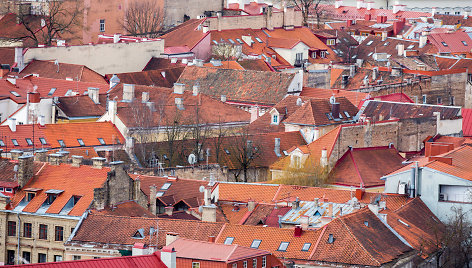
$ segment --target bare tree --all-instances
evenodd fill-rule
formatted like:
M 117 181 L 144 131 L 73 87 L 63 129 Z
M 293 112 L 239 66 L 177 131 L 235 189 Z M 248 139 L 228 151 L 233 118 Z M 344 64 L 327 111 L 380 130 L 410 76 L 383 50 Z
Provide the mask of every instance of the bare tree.
M 245 127 L 237 132 L 235 136 L 231 140 L 229 146 L 231 150 L 229 152 L 236 165 L 234 176 L 236 181 L 239 181 L 241 173 L 243 176 L 242 181 L 247 183 L 248 179 L 248 173 L 251 168 L 256 168 L 255 162 L 261 155 L 261 150 L 260 146 L 255 138 L 254 140 L 254 135 L 251 135 L 247 127 Z
M 79 0 L 59 1 L 61 0 L 42 0 L 40 7 L 32 12 L 30 8 L 20 8 L 17 17 L 18 23 L 23 25 L 26 30 L 26 35 L 17 37 L 17 39 L 31 39 L 36 47 L 40 43 L 50 46 L 56 39 L 65 34 L 70 34 L 74 32 L 75 27 L 80 25 L 80 17 L 82 14 L 82 10 Z M 33 16 L 38 16 L 41 18 L 41 24 L 38 28 L 37 20 L 33 19 Z
M 161 7 L 158 4 L 157 6 L 155 1 L 147 0 L 135 0 L 131 2 L 125 13 L 124 21 L 122 24 L 123 28 L 130 34 L 136 36 L 157 37 L 162 27 L 163 19 L 163 12 Z
M 201 95 L 198 95 L 199 99 L 194 107 L 192 107 L 195 111 L 193 118 L 189 122 L 190 129 L 189 130 L 191 134 L 187 136 L 192 139 L 193 145 L 193 151 L 197 157 L 197 162 L 200 162 L 204 160 L 204 152 L 207 145 L 207 141 L 211 134 L 211 129 L 210 125 L 206 122 L 202 120 L 201 115 L 200 106 Z
M 275 182 L 281 184 L 320 187 L 326 186 L 331 180 L 331 176 L 328 168 L 317 165 L 302 165 L 298 167 L 289 164 L 284 168 L 282 177 L 275 180 Z
M 240 45 L 232 44 L 222 40 L 217 44 L 213 45 L 212 48 L 212 55 L 214 58 L 226 61 L 229 60 L 238 60 L 242 55 L 242 46 Z
M 311 15 L 315 16 L 317 23 L 319 29 L 321 20 L 327 13 L 326 9 L 322 8 L 322 5 L 328 5 L 333 3 L 333 0 L 289 0 L 288 3 L 293 5 L 297 7 L 297 8 L 301 10 L 303 18 L 303 22 L 305 26 L 308 26 L 310 15 Z

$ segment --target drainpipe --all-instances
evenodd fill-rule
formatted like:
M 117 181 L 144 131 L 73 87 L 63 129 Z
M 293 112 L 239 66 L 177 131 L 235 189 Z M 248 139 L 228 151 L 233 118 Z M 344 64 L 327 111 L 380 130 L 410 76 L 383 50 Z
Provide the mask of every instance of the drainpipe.
M 418 161 L 403 161 L 402 164 L 409 164 L 414 162 L 415 164 L 414 168 L 412 168 L 413 176 L 412 175 L 411 185 L 411 189 L 410 198 L 413 198 L 418 196 L 418 187 L 419 189 L 418 181 L 419 177 L 418 172 L 419 170 Z
M 415 176 L 414 180 L 415 182 L 414 197 L 417 197 L 418 195 L 418 191 L 419 187 L 418 182 L 418 173 L 419 169 L 418 165 L 418 161 L 415 161 Z
M 17 257 L 16 264 L 20 264 L 20 237 L 21 225 L 21 221 L 20 214 L 21 213 L 17 212 L 18 221 L 17 240 Z

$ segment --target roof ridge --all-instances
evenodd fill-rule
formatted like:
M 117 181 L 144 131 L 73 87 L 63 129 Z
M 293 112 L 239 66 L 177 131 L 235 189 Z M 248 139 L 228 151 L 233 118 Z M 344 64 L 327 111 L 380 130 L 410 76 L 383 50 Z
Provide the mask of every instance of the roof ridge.
M 348 153 L 352 161 L 356 171 L 356 173 L 358 176 L 360 180 L 360 187 L 364 187 L 365 185 L 364 181 L 363 180 L 359 170 L 356 162 L 353 156 L 351 149 L 348 149 Z

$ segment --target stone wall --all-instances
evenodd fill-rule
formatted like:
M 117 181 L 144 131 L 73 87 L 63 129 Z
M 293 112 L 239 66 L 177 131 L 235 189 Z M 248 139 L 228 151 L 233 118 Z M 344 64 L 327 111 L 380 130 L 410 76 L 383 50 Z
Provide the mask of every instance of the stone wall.
M 189 0 L 166 0 L 164 9 L 165 14 L 164 19 L 165 17 L 164 26 L 167 28 L 177 25 L 184 22 L 184 15 L 190 16 L 190 19 L 195 19 L 199 16 L 204 14 L 205 11 L 221 11 L 223 7 L 223 0 L 201 0 L 197 1 Z

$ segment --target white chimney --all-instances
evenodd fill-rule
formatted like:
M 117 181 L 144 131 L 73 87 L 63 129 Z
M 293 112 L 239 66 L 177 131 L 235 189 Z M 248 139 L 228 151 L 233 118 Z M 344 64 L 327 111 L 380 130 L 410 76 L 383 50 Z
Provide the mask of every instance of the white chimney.
M 173 87 L 175 95 L 176 94 L 183 94 L 185 89 L 185 84 L 179 83 L 174 83 Z
M 367 10 L 371 10 L 372 8 L 373 2 L 367 2 Z
M 203 25 L 202 28 L 203 33 L 207 33 L 209 30 L 209 26 L 207 25 Z
M 8 118 L 8 126 L 9 126 L 11 131 L 14 132 L 16 132 L 16 118 Z
M 221 95 L 220 99 L 222 103 L 223 102 L 226 102 L 227 100 L 227 99 L 226 95 Z
M 387 38 L 387 32 L 385 31 L 381 33 L 382 41 L 385 41 Z
M 280 157 L 281 156 L 280 149 L 280 142 L 281 142 L 280 138 L 275 138 L 275 140 L 274 151 L 277 157 Z
M 397 47 L 397 55 L 399 56 L 403 56 L 404 54 L 404 44 L 398 44 Z
M 357 0 L 357 9 L 360 9 L 364 7 L 364 1 L 362 0 Z
M 314 132 L 314 141 L 319 139 L 320 137 L 320 131 L 318 127 L 315 127 Z
M 161 251 L 161 259 L 164 264 L 169 268 L 176 268 L 176 251 L 173 249 L 175 248 L 164 247 Z
M 239 0 L 239 7 L 237 7 L 241 10 L 244 10 L 245 3 L 244 2 L 246 1 L 242 0 Z
M 464 19 L 468 19 L 469 11 L 470 10 L 465 10 L 463 13 Z
M 328 165 L 328 156 L 327 149 L 325 148 L 323 148 L 321 152 L 321 154 L 320 163 L 321 167 L 327 167 Z
M 123 101 L 129 101 L 129 102 L 133 101 L 135 92 L 135 85 L 133 84 L 123 84 Z
M 174 57 L 170 58 L 172 64 L 178 63 L 177 62 L 178 59 Z
M 184 58 L 183 60 L 182 58 L 182 64 L 183 64 L 187 65 L 188 63 L 188 59 Z
M 251 117 L 250 121 L 251 123 L 254 122 L 259 116 L 259 108 L 258 106 L 254 106 L 250 108 Z
M 108 112 L 110 116 L 111 120 L 112 123 L 115 124 L 115 117 L 117 113 L 117 102 L 112 100 L 109 100 L 108 103 Z
M 341 7 L 343 3 L 343 1 L 341 0 L 336 0 L 335 3 L 335 7 L 336 9 Z
M 193 90 L 193 95 L 196 96 L 199 94 L 199 90 L 200 86 L 196 83 L 195 85 L 194 83 Z
M 142 103 L 145 103 L 149 101 L 149 92 L 142 92 Z
M 132 256 L 136 256 L 145 255 L 148 253 L 146 249 L 144 244 L 142 243 L 136 243 L 133 245 L 132 252 Z M 142 228 L 141 230 L 143 230 Z
M 161 74 L 163 78 L 166 78 L 166 72 L 165 71 L 161 71 Z
M 434 17 L 436 13 L 436 9 L 438 9 L 436 7 L 432 7 L 431 14 L 432 17 Z
M 92 101 L 96 104 L 99 104 L 99 88 L 90 87 L 87 89 L 88 95 Z
M 44 115 L 40 115 L 38 118 L 38 119 L 40 126 L 44 126 L 45 124 L 45 116 Z
M 118 43 L 120 40 L 121 34 L 114 34 L 113 38 L 113 42 L 116 43 Z
M 425 35 L 421 35 L 419 39 L 419 48 L 423 48 L 427 43 L 427 38 L 429 38 Z
M 379 71 L 378 67 L 374 67 L 372 71 L 372 80 L 375 81 L 376 81 L 378 77 Z

